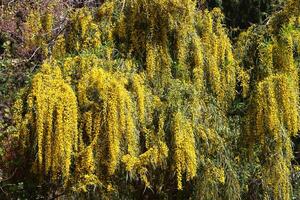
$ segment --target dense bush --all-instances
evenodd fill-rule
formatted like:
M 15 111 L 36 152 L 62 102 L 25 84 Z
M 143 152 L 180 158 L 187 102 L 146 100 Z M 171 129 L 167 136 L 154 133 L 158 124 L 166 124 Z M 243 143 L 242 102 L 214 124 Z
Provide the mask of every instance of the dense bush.
M 41 198 L 116 199 L 286 199 L 298 198 L 298 167 L 293 157 L 293 138 L 297 137 L 299 126 L 299 80 L 298 75 L 300 48 L 300 3 L 296 0 L 288 0 L 280 9 L 281 2 L 250 1 L 245 7 L 245 1 L 240 2 L 147 0 L 121 1 L 110 0 L 103 2 L 91 1 L 82 3 L 57 1 L 44 5 L 27 1 L 15 5 L 2 4 L 9 8 L 5 20 L 13 24 L 17 20 L 9 17 L 20 15 L 20 5 L 29 5 L 17 27 L 20 31 L 17 36 L 11 34 L 6 27 L 2 26 L 2 58 L 0 71 L 3 84 L 1 88 L 0 136 L 1 146 L 0 178 L 1 198 L 37 199 Z M 235 40 L 233 46 L 224 23 L 245 29 Z M 239 18 L 233 15 L 238 5 L 245 17 Z M 251 15 L 256 7 L 260 10 L 257 17 Z M 221 10 L 215 6 L 221 7 L 228 19 L 225 20 Z M 266 17 L 262 12 L 268 12 L 268 20 L 263 22 Z M 21 38 L 19 44 L 15 38 Z

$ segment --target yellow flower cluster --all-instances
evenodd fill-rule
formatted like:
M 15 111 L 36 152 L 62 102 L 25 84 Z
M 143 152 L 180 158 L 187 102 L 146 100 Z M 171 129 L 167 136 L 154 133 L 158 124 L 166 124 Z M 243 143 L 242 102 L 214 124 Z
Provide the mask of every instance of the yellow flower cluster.
M 298 103 L 298 77 L 293 54 L 293 40 L 290 32 L 286 29 L 283 28 L 276 40 L 271 44 L 262 45 L 259 50 L 260 54 L 260 63 L 264 68 L 266 78 L 261 77 L 262 81 L 257 86 L 257 96 L 256 100 L 257 116 L 256 115 L 257 132 L 260 136 L 268 132 L 273 135 L 276 140 L 281 139 L 279 138 L 280 130 L 280 126 L 283 125 L 288 132 L 289 136 L 296 134 L 299 128 L 299 116 L 297 111 Z
M 178 66 L 177 72 L 178 71 L 174 76 L 185 80 L 189 80 L 190 77 L 188 72 L 189 72 L 189 70 L 187 64 L 187 54 L 189 53 L 188 48 L 188 39 L 187 41 L 188 36 L 188 32 L 190 32 L 191 28 L 188 26 L 192 23 L 186 23 L 185 21 L 181 23 L 183 24 L 178 25 L 178 27 L 176 31 L 176 40 L 175 49 L 178 62 L 177 64 Z
M 270 75 L 274 72 L 273 59 L 273 48 L 274 48 L 272 43 L 268 43 L 266 44 L 262 44 L 259 48 L 259 56 L 261 65 L 264 67 L 264 73 L 261 74 L 262 77 L 266 77 Z
M 281 125 L 284 125 L 290 136 L 296 134 L 299 128 L 299 115 L 297 110 L 298 104 L 298 99 L 296 91 L 293 82 L 287 75 L 283 74 L 281 75 L 274 75 L 269 77 L 263 81 L 258 84 L 257 89 L 257 94 L 256 99 L 257 103 L 256 110 L 257 108 L 256 125 L 256 130 L 259 137 L 265 137 L 265 134 L 271 134 L 275 140 L 283 140 L 280 138 L 281 132 L 280 134 Z
M 276 200 L 287 200 L 291 199 L 291 194 L 292 186 L 289 180 L 290 174 L 291 176 L 290 169 L 291 165 L 288 159 L 291 159 L 291 157 L 286 158 L 281 155 L 277 156 L 275 154 L 275 158 L 274 161 L 269 164 L 267 168 L 266 166 L 262 174 L 264 182 L 263 188 L 264 187 L 272 190 L 272 197 Z M 290 142 L 289 145 L 291 145 Z
M 24 25 L 24 31 L 25 47 L 30 49 L 34 48 L 39 49 L 37 48 L 41 48 L 42 52 L 45 57 L 47 57 L 49 52 L 49 48 L 48 44 L 51 39 L 52 35 L 52 30 L 54 21 L 53 16 L 50 12 L 43 13 L 39 13 L 41 12 L 37 10 L 32 10 L 28 15 L 26 19 L 26 23 Z
M 132 105 L 132 101 L 129 93 L 125 88 L 126 80 L 121 81 L 117 78 L 113 78 L 113 74 L 106 72 L 100 68 L 94 68 L 91 72 L 86 74 L 78 84 L 79 102 L 79 106 L 91 109 L 89 112 L 93 112 L 96 116 L 100 111 L 100 116 L 101 122 L 100 122 L 94 123 L 90 117 L 91 113 L 86 113 L 84 122 L 85 132 L 88 133 L 92 130 L 99 130 L 101 133 L 92 133 L 95 135 L 101 137 L 106 137 L 106 146 L 101 146 L 96 143 L 95 145 L 95 149 L 102 158 L 105 158 L 105 149 L 108 149 L 108 158 L 107 167 L 110 175 L 113 175 L 119 163 L 120 157 L 122 153 L 121 146 L 121 141 L 124 136 L 126 138 L 127 146 L 127 150 L 130 155 L 134 156 L 139 154 L 138 143 L 138 138 Z M 101 123 L 101 129 L 97 126 Z M 92 93 L 89 91 L 95 91 Z
M 238 77 L 237 77 L 241 84 L 242 90 L 242 95 L 244 98 L 247 97 L 247 96 L 249 92 L 250 77 L 249 73 L 241 68 L 236 69 L 238 70 Z
M 62 70 L 64 78 L 69 84 L 73 84 L 77 85 L 79 80 L 88 72 L 93 68 L 94 68 L 102 64 L 102 63 L 101 59 L 97 58 L 97 56 L 93 54 L 89 55 L 88 53 L 87 55 L 83 54 L 83 55 L 71 57 L 67 57 L 64 61 L 62 66 Z
M 280 95 L 278 100 L 279 102 L 281 113 L 283 113 L 284 124 L 289 133 L 294 136 L 298 133 L 299 127 L 299 122 L 298 103 L 299 99 L 297 93 L 296 89 L 295 89 L 293 81 L 291 80 L 286 76 L 281 76 L 283 77 L 279 77 L 277 81 L 278 81 L 277 86 L 278 84 L 278 92 Z
M 75 51 L 80 52 L 81 50 L 85 50 L 99 47 L 101 43 L 101 33 L 99 29 L 99 26 L 93 21 L 93 17 L 91 12 L 86 8 L 85 8 L 75 11 L 74 13 L 70 18 L 70 31 L 67 35 L 66 40 L 66 45 L 69 52 Z
M 52 54 L 53 58 L 58 59 L 63 57 L 66 53 L 66 48 L 65 39 L 63 35 L 59 35 L 56 40 L 52 50 Z
M 208 84 L 212 93 L 216 95 L 221 104 L 227 105 L 227 102 L 233 99 L 235 95 L 236 73 L 236 63 L 233 57 L 230 41 L 222 24 L 223 17 L 219 9 L 214 9 L 212 12 L 195 10 L 195 1 L 170 2 L 168 1 L 142 2 L 144 3 L 134 2 L 129 2 L 125 4 L 124 11 L 131 11 L 122 16 L 122 23 L 118 23 L 116 31 L 123 30 L 127 30 L 127 36 L 121 33 L 117 34 L 125 37 L 121 41 L 130 41 L 128 47 L 123 50 L 139 56 L 143 53 L 145 60 L 146 76 L 161 87 L 168 83 L 171 76 L 190 82 L 194 81 L 202 89 Z M 174 59 L 172 63 L 171 52 L 174 49 Z M 147 28 L 140 26 L 142 19 Z M 208 74 L 206 81 L 203 77 L 204 73 Z M 158 32 L 155 31 L 155 27 L 160 27 Z M 174 33 L 174 38 L 170 37 Z M 180 22 L 176 21 L 180 18 Z
M 256 127 L 258 136 L 261 136 L 265 134 L 271 134 L 275 140 L 280 140 L 280 123 L 278 105 L 276 98 L 274 83 L 272 77 L 267 80 L 260 83 L 257 88 L 257 97 L 256 99 L 258 103 L 257 108 L 257 116 L 256 121 L 257 127 Z
M 77 124 L 77 102 L 75 94 L 72 88 L 67 84 L 64 81 L 61 74 L 60 68 L 47 62 L 44 63 L 40 72 L 36 75 L 32 81 L 32 86 L 27 98 L 27 107 L 23 122 L 19 125 L 20 137 L 24 138 L 26 141 L 30 141 L 30 138 L 35 138 L 29 145 L 36 146 L 36 155 L 35 162 L 33 165 L 34 171 L 40 174 L 50 175 L 53 181 L 62 179 L 66 184 L 70 177 L 70 170 L 72 157 L 76 154 L 78 141 Z M 29 126 L 33 128 L 29 130 L 25 128 Z
M 195 83 L 199 90 L 202 91 L 204 88 L 205 87 L 204 82 L 204 61 L 202 49 L 200 37 L 194 36 L 192 41 L 193 43 L 193 53 L 194 57 L 193 62 L 194 62 L 193 77 Z
M 211 173 L 211 177 L 213 177 L 217 179 L 217 181 L 221 183 L 222 184 L 226 183 L 225 182 L 225 178 L 224 169 L 220 168 L 213 167 L 210 172 Z
M 122 161 L 125 165 L 127 171 L 132 173 L 133 176 L 136 172 L 140 178 L 144 183 L 147 188 L 151 185 L 148 178 L 145 173 L 146 172 L 148 171 L 148 167 L 152 166 L 156 166 L 157 167 L 162 166 L 165 160 L 168 156 L 168 148 L 166 144 L 162 142 L 158 142 L 160 143 L 156 146 L 150 148 L 145 152 L 137 157 L 132 156 L 128 154 L 122 157 Z
M 259 45 L 259 72 L 263 72 L 257 75 L 258 83 L 256 86 L 255 97 L 253 104 L 254 110 L 250 109 L 248 116 L 249 123 L 254 122 L 256 129 L 251 131 L 251 125 L 247 128 L 249 137 L 256 138 L 251 140 L 252 145 L 258 138 L 262 146 L 262 153 L 270 157 L 263 163 L 263 186 L 266 191 L 266 196 L 271 196 L 275 199 L 291 199 L 291 185 L 289 180 L 290 174 L 290 163 L 293 156 L 291 144 L 291 137 L 297 135 L 299 128 L 299 115 L 298 111 L 299 103 L 299 87 L 298 72 L 294 55 L 294 45 L 297 37 L 292 36 L 298 32 L 288 27 L 282 27 L 269 42 Z
M 174 156 L 177 178 L 178 189 L 181 190 L 182 188 L 182 177 L 185 172 L 186 174 L 186 178 L 188 181 L 194 177 L 196 176 L 197 168 L 197 160 L 195 148 L 195 140 L 192 126 L 190 122 L 184 118 L 184 116 L 179 112 L 174 115 L 172 130 L 174 139 Z
M 28 47 L 31 48 L 34 46 L 38 45 L 38 39 L 37 39 L 41 29 L 42 29 L 42 24 L 40 18 L 41 18 L 39 12 L 37 12 L 31 11 L 27 17 L 27 21 L 25 24 L 24 38 Z
M 140 123 L 143 125 L 144 125 L 145 121 L 145 88 L 143 87 L 144 85 L 142 77 L 136 74 L 133 78 L 133 88 L 136 94 L 137 98 L 138 115 Z
M 206 11 L 199 13 L 201 17 L 195 18 L 197 19 L 196 26 L 198 29 L 202 29 L 203 32 L 201 36 L 202 40 L 203 47 L 204 67 L 205 72 L 208 74 L 207 81 L 208 86 L 217 97 L 221 104 L 228 101 L 233 99 L 235 95 L 236 73 L 236 64 L 232 54 L 232 49 L 230 41 L 226 34 L 225 30 L 222 26 L 223 15 L 221 13 L 219 9 L 215 9 L 210 12 Z
M 96 170 L 92 146 L 88 146 L 85 150 L 80 153 L 76 161 L 75 178 L 76 184 L 72 188 L 76 191 L 81 191 L 86 192 L 87 190 L 87 186 L 90 185 L 96 185 L 100 183 L 97 176 L 95 174 L 95 170 Z

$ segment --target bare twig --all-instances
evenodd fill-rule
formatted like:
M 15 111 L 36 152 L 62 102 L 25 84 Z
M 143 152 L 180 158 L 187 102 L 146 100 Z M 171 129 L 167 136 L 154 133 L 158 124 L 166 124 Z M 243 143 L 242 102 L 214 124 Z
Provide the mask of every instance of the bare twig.
M 56 195 L 49 199 L 49 200 L 53 200 L 61 196 L 65 195 L 65 192 L 63 192 L 61 193 Z
M 15 168 L 15 169 L 11 176 L 8 177 L 0 181 L 0 183 L 2 183 L 11 179 L 15 174 L 17 170 L 17 168 Z
M 0 189 L 7 197 L 8 195 L 8 193 L 4 191 L 2 187 L 0 187 Z
M 123 8 L 124 10 L 126 0 L 123 0 L 121 11 L 123 11 Z

